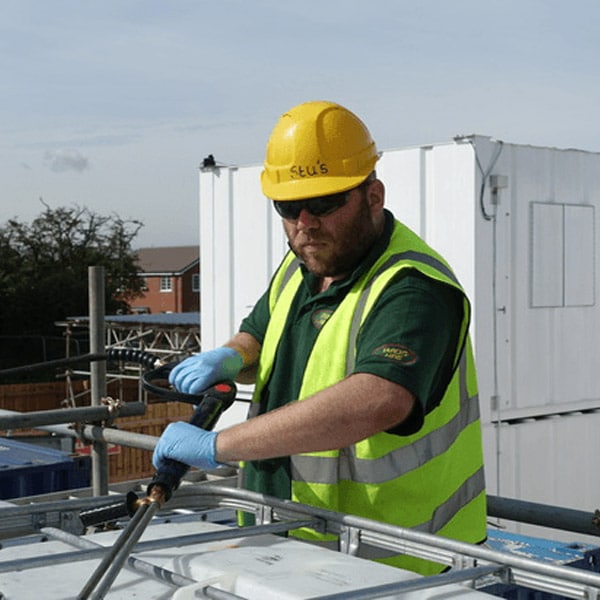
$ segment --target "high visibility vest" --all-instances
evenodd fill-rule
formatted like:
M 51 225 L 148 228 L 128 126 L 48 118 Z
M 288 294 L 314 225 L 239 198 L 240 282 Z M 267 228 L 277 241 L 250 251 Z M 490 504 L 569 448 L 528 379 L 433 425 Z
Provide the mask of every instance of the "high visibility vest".
M 352 514 L 477 544 L 486 538 L 485 486 L 476 375 L 468 330 L 470 319 L 470 303 L 446 261 L 408 228 L 396 221 L 388 247 L 372 267 L 354 285 L 319 332 L 306 366 L 298 400 L 303 399 L 341 380 L 353 372 L 356 342 L 361 326 L 385 288 L 402 269 L 416 269 L 428 277 L 458 289 L 463 295 L 464 315 L 454 360 L 454 374 L 439 405 L 425 416 L 423 427 L 412 435 L 403 436 L 382 432 L 340 450 L 305 453 L 291 457 L 292 500 L 336 511 Z M 291 305 L 302 279 L 298 259 L 290 252 L 285 258 L 273 278 L 269 297 L 271 316 L 262 346 L 253 401 L 258 408 L 262 390 L 269 377 Z M 443 566 L 413 557 L 397 556 L 371 556 L 377 560 L 426 574 L 441 572 Z M 300 530 L 293 535 L 312 540 L 331 541 L 333 536 L 318 534 L 310 530 Z

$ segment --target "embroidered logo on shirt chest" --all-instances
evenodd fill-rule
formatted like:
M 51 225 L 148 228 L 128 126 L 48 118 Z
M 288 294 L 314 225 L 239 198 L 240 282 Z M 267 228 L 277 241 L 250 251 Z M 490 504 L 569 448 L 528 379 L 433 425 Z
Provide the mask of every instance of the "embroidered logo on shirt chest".
M 333 310 L 329 309 L 317 309 L 312 313 L 311 318 L 312 323 L 314 327 L 319 331 L 329 319 L 333 313 Z

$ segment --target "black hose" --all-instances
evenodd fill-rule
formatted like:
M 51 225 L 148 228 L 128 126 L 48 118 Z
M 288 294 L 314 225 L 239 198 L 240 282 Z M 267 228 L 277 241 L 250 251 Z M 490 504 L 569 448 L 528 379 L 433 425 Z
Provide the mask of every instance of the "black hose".
M 163 382 L 168 380 L 170 371 L 179 363 L 171 362 L 163 365 L 160 357 L 149 352 L 130 348 L 109 348 L 108 353 L 108 359 L 137 363 L 145 367 L 150 369 L 142 374 L 142 385 L 145 390 L 165 400 L 184 402 L 197 405 L 201 402 L 204 396 L 204 392 L 197 394 L 188 394 L 154 383 L 157 381 Z
M 110 360 L 120 361 L 137 363 L 147 368 L 155 368 L 161 361 L 160 357 L 149 352 L 132 348 L 109 348 L 107 352 L 107 358 Z

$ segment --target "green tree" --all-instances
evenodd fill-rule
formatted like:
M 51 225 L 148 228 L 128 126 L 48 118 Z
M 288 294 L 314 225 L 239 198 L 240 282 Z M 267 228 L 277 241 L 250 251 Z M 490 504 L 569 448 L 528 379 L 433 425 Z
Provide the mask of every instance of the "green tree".
M 51 335 L 56 333 L 55 322 L 70 316 L 88 315 L 88 266 L 103 266 L 106 274 L 106 310 L 109 315 L 128 310 L 128 301 L 140 294 L 142 281 L 137 275 L 139 268 L 132 243 L 143 224 L 134 220 L 124 220 L 117 216 L 101 216 L 86 208 L 77 207 L 53 209 L 42 201 L 44 211 L 28 225 L 13 218 L 0 228 L 0 335 Z

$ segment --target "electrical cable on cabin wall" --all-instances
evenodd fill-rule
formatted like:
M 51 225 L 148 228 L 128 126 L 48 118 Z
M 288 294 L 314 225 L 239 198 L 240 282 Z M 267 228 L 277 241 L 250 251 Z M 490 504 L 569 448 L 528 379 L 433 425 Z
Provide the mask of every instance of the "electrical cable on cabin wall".
M 468 143 L 472 146 L 477 166 L 482 177 L 479 196 L 479 200 L 480 208 L 483 218 L 488 221 L 494 220 L 496 215 L 495 212 L 489 213 L 485 210 L 484 197 L 488 179 L 502 152 L 504 144 L 503 140 L 493 140 L 496 144 L 496 150 L 486 170 L 484 170 L 478 155 L 476 146 L 474 142 L 474 136 L 462 135 L 456 135 L 453 140 L 458 143 Z
M 490 175 L 499 158 L 502 151 L 504 142 L 500 140 L 495 141 L 497 144 L 495 153 L 491 160 L 489 166 L 485 172 L 478 157 L 476 146 L 471 139 L 469 142 L 472 146 L 474 151 L 476 162 L 482 177 L 479 198 L 480 207 L 483 218 L 489 221 L 495 219 L 496 211 L 491 214 L 486 212 L 484 202 L 484 196 L 487 182 Z
M 497 210 L 498 202 L 493 203 L 494 209 L 493 213 L 488 213 L 485 208 L 484 199 L 488 179 L 502 152 L 504 143 L 500 140 L 496 140 L 496 149 L 486 170 L 484 170 L 482 165 L 473 139 L 466 140 L 472 145 L 477 166 L 482 177 L 479 196 L 479 203 L 482 216 L 486 221 L 492 221 L 492 310 L 493 316 L 492 320 L 493 386 L 492 397 L 495 401 L 495 407 L 497 423 L 496 440 L 496 493 L 501 494 L 500 461 L 501 447 L 500 449 L 501 403 L 499 398 L 498 375 L 498 330 L 497 317 L 498 311 L 497 284 Z

